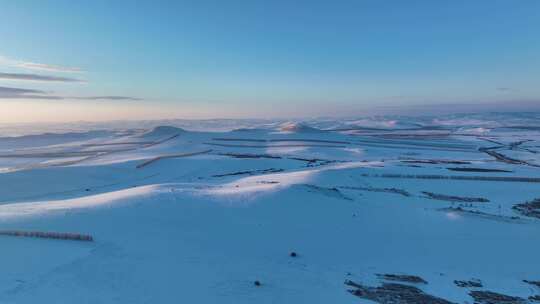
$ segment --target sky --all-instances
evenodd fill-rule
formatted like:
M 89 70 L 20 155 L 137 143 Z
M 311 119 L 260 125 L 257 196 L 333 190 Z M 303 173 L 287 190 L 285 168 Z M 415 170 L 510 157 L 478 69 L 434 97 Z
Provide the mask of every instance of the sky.
M 540 1 L 536 0 L 392 0 L 316 0 L 140 1 L 0 0 L 0 123 L 122 120 L 129 119 L 194 118 L 267 118 L 359 115 L 386 109 L 402 109 L 414 112 L 420 109 L 469 109 L 504 110 L 540 108 Z

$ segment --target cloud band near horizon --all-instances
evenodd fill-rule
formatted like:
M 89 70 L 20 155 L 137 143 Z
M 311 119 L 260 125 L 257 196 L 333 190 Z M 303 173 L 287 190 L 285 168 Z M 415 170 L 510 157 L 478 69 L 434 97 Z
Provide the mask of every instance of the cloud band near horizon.
M 34 74 L 24 73 L 10 73 L 0 72 L 0 80 L 4 80 L 27 81 L 33 81 L 56 82 L 79 83 L 83 83 L 86 81 L 75 78 L 66 77 L 62 77 L 47 75 Z
M 67 100 L 71 99 L 80 100 L 93 100 L 97 101 L 102 100 L 125 101 L 138 101 L 142 100 L 141 98 L 126 96 L 118 96 L 114 95 L 108 96 L 65 96 L 53 95 L 48 92 L 42 90 L 7 87 L 0 87 L 0 99 L 18 99 L 51 100 Z
M 16 60 L 0 55 L 0 65 L 2 64 L 13 67 L 32 70 L 68 73 L 81 73 L 85 71 L 80 68 L 75 67 L 55 65 L 49 64 L 39 63 L 27 61 Z

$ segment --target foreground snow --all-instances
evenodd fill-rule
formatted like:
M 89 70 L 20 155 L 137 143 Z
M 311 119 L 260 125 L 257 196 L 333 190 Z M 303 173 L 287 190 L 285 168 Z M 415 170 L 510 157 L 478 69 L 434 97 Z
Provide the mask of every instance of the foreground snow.
M 0 230 L 69 232 L 93 235 L 94 243 L 0 236 L 0 303 L 163 303 L 178 302 L 201 303 L 361 303 L 368 301 L 347 292 L 346 279 L 367 286 L 378 286 L 386 280 L 377 274 L 404 274 L 422 277 L 428 284 L 402 283 L 420 288 L 426 293 L 456 303 L 471 303 L 470 290 L 491 291 L 525 299 L 540 293 L 540 289 L 522 280 L 540 281 L 540 219 L 519 213 L 511 207 L 539 197 L 538 131 L 521 130 L 470 119 L 447 119 L 439 122 L 443 129 L 400 127 L 400 122 L 389 118 L 366 130 L 367 119 L 347 121 L 347 130 L 317 132 L 313 124 L 276 123 L 269 128 L 246 129 L 229 132 L 196 132 L 167 126 L 149 130 L 105 131 L 54 136 L 49 146 L 45 138 L 32 147 L 24 137 L 0 141 Z M 481 280 L 483 287 L 469 288 L 457 287 L 453 280 Z M 336 125 L 340 123 L 323 121 L 318 127 Z M 511 159 L 487 153 L 484 147 Z

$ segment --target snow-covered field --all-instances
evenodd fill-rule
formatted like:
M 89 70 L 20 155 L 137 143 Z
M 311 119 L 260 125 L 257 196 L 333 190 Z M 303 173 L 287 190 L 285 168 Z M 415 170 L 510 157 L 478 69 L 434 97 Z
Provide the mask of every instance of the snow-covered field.
M 540 293 L 540 201 L 534 203 L 540 196 L 540 115 L 536 113 L 461 115 L 434 118 L 384 117 L 290 121 L 237 120 L 144 122 L 127 124 L 60 126 L 1 126 L 0 145 L 0 303 L 373 303 L 532 303 Z M 7 235 L 9 231 L 74 233 L 92 236 L 91 242 Z

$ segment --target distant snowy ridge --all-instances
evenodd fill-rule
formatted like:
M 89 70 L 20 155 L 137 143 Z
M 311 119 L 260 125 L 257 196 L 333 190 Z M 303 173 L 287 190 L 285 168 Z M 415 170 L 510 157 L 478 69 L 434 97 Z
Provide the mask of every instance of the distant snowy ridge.
M 279 130 L 283 132 L 300 133 L 315 133 L 322 132 L 322 130 L 306 125 L 308 124 L 302 123 L 288 122 L 281 125 Z

